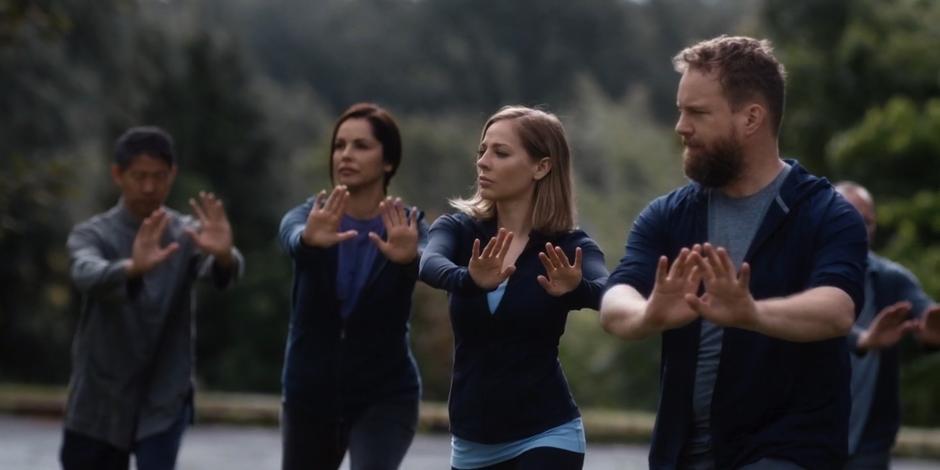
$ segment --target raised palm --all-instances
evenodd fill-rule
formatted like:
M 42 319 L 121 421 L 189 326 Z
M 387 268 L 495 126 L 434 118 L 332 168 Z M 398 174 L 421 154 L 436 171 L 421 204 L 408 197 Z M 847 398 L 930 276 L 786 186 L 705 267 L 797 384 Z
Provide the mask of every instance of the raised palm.
M 133 242 L 131 260 L 128 269 L 128 275 L 133 277 L 148 272 L 164 261 L 179 248 L 178 243 L 172 242 L 165 247 L 161 246 L 162 238 L 170 216 L 161 208 L 156 210 L 142 222 Z
M 190 199 L 190 204 L 200 223 L 197 230 L 185 229 L 199 249 L 216 257 L 226 257 L 230 255 L 233 244 L 233 236 L 231 226 L 227 218 L 222 201 L 212 193 L 200 192 L 198 200 Z
M 491 238 L 481 252 L 480 247 L 481 243 L 479 239 L 474 240 L 471 257 L 468 263 L 468 272 L 475 283 L 482 289 L 491 290 L 496 288 L 514 272 L 515 266 L 511 265 L 504 268 L 502 266 L 512 241 L 513 233 L 501 228 L 496 236 Z
M 550 243 L 546 243 L 544 252 L 539 252 L 539 258 L 546 271 L 546 275 L 538 275 L 537 281 L 547 293 L 553 296 L 560 296 L 572 291 L 579 285 L 582 279 L 582 252 L 579 246 L 575 251 L 575 259 L 573 264 L 569 263 L 568 257 L 560 247 L 554 246 Z
M 418 237 L 417 222 L 417 209 L 412 209 L 410 216 L 406 215 L 400 198 L 387 198 L 379 204 L 379 209 L 386 233 L 386 241 L 377 234 L 370 231 L 369 237 L 386 258 L 393 262 L 400 264 L 406 264 L 412 262 L 417 256 Z
M 302 241 L 307 245 L 313 247 L 326 248 L 356 236 L 357 232 L 353 230 L 339 232 L 340 225 L 350 194 L 345 186 L 341 185 L 335 187 L 327 198 L 325 191 L 321 191 L 316 197 L 308 216 L 306 225 L 302 234 Z
M 670 267 L 667 259 L 664 255 L 657 261 L 656 280 L 651 294 L 648 300 L 644 316 L 644 322 L 659 330 L 671 329 L 685 325 L 697 318 L 698 314 L 691 308 L 686 300 L 686 295 L 695 295 L 701 280 L 697 267 L 691 255 L 700 251 L 700 246 L 696 245 L 691 249 L 683 248 L 674 262 Z

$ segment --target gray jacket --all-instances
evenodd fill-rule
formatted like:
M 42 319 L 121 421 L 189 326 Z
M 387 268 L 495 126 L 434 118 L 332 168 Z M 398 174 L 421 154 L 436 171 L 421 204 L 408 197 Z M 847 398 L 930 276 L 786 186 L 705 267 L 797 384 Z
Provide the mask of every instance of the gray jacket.
M 134 239 L 141 222 L 119 202 L 115 207 L 74 227 L 68 238 L 71 279 L 82 296 L 81 314 L 72 346 L 72 369 L 64 427 L 72 431 L 107 442 L 122 449 L 129 449 L 136 428 L 136 440 L 153 435 L 168 428 L 180 415 L 191 396 L 192 382 L 195 295 L 192 289 L 195 279 L 210 276 L 218 288 L 229 287 L 243 272 L 244 260 L 234 247 L 235 268 L 225 269 L 215 265 L 213 257 L 201 253 L 183 229 L 199 224 L 192 217 L 167 209 L 170 219 L 163 237 L 163 245 L 176 241 L 181 246 L 168 259 L 141 277 L 128 280 L 123 261 L 130 258 Z

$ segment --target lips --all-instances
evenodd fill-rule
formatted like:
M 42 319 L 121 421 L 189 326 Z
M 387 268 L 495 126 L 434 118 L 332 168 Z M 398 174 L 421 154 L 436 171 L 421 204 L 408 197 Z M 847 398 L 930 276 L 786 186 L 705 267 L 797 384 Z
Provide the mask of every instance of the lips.
M 358 173 L 358 170 L 352 169 L 354 168 L 344 167 L 339 167 L 341 168 L 337 169 L 337 174 L 341 176 L 347 176 L 352 175 Z
M 478 177 L 478 182 L 481 187 L 485 187 L 489 186 L 493 184 L 493 180 L 490 179 L 482 176 Z

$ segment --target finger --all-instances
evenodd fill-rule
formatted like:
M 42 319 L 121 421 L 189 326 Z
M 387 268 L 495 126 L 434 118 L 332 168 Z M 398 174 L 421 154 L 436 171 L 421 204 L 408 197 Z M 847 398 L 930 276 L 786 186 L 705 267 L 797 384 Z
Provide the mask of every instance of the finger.
M 404 209 L 400 198 L 396 198 L 392 207 L 392 214 L 395 221 L 397 225 L 405 225 L 407 219 L 404 213 Z
M 581 247 L 577 247 L 575 251 L 575 255 L 574 268 L 578 271 L 580 272 L 582 268 L 583 254 Z
M 682 248 L 679 253 L 679 254 L 672 264 L 669 270 L 668 277 L 670 279 L 682 278 L 686 269 L 689 258 L 690 252 L 687 248 Z
M 543 252 L 539 252 L 538 257 L 544 268 L 547 275 L 551 276 L 553 272 L 554 272 L 556 268 L 552 263 L 549 257 Z
M 516 269 L 514 265 L 510 265 L 503 269 L 503 270 L 500 275 L 501 283 L 504 279 L 505 280 L 511 276 L 515 271 L 515 269 Z
M 692 287 L 697 291 L 700 283 L 702 282 L 702 272 L 700 268 L 696 265 L 691 268 L 685 280 Z
M 656 281 L 655 282 L 660 285 L 667 281 L 667 264 L 668 262 L 666 256 L 661 256 L 657 263 L 657 267 L 655 277 Z
M 480 256 L 482 258 L 490 258 L 495 248 L 497 241 L 497 237 L 491 237 L 490 239 L 484 248 Z
M 336 205 L 335 209 L 332 211 L 334 215 L 338 216 L 344 214 L 349 200 L 351 196 L 349 191 L 345 189 L 345 186 L 344 186 Z
M 388 199 L 379 203 L 379 211 L 383 224 L 388 232 L 391 229 L 393 224 L 392 220 L 389 214 Z
M 211 220 L 218 220 L 224 216 L 224 212 L 222 202 L 220 198 L 213 193 L 209 193 L 207 197 L 207 202 L 206 207 L 208 208 L 207 213 Z
M 546 291 L 549 292 L 551 291 L 551 284 L 549 280 L 544 276 L 541 275 L 537 276 L 537 283 Z
M 153 236 L 158 239 L 161 238 L 169 221 L 170 218 L 166 216 L 165 212 L 161 211 L 158 219 L 153 229 Z
M 358 235 L 358 231 L 354 230 L 347 230 L 349 231 L 337 233 L 337 240 L 340 242 L 348 240 L 353 238 L 357 236 Z
M 704 252 L 706 256 L 706 260 L 716 278 L 720 278 L 725 277 L 726 274 L 718 252 L 714 246 L 709 243 L 704 244 Z
M 311 209 L 311 213 L 323 207 L 325 203 L 327 196 L 325 189 L 321 191 L 315 195 L 312 208 Z
M 502 240 L 504 240 L 506 231 L 504 228 L 500 228 L 497 232 L 495 236 L 491 238 L 492 248 L 489 243 L 486 247 L 491 249 L 488 253 L 485 249 L 484 251 L 484 256 L 496 256 L 498 253 L 501 247 Z
M 205 212 L 201 206 L 194 198 L 190 198 L 189 203 L 197 217 L 203 224 L 207 222 L 208 218 Z
M 178 250 L 179 246 L 178 242 L 174 242 L 161 249 L 158 253 L 157 259 L 161 262 L 168 258 L 171 255 Z
M 373 232 L 369 232 L 368 237 L 384 255 L 385 254 L 389 244 L 385 241 L 377 234 Z
M 555 247 L 550 243 L 546 243 L 544 252 L 549 259 L 552 265 L 558 268 L 562 267 L 560 260 L 555 251 Z
M 751 269 L 749 263 L 744 262 L 742 265 L 738 278 L 738 285 L 743 288 L 749 290 L 750 281 L 751 275 Z
M 702 273 L 703 278 L 706 282 L 710 282 L 716 280 L 716 275 L 714 270 L 712 266 L 707 257 L 697 256 L 699 255 L 693 255 L 692 258 L 696 261 L 696 265 Z M 704 251 L 707 253 L 707 250 Z
M 571 265 L 569 259 L 561 247 L 555 246 L 554 250 L 556 257 L 557 264 L 561 267 L 570 267 Z
M 473 243 L 472 248 L 471 260 L 478 259 L 479 259 L 481 255 L 480 250 L 480 245 L 481 243 L 479 238 L 475 238 Z
M 184 228 L 184 232 L 198 245 L 200 245 L 199 233 L 192 229 L 187 227 L 188 228 Z
M 736 272 L 733 261 L 730 256 L 729 252 L 723 247 L 720 247 L 716 250 L 718 255 L 719 261 L 723 272 L 726 277 L 733 279 L 737 277 Z
M 409 227 L 412 228 L 416 227 L 417 225 L 418 210 L 417 207 L 412 206 L 409 216 Z
M 702 299 L 697 296 L 693 294 L 685 294 L 684 299 L 691 309 L 695 312 L 703 316 L 707 316 L 712 312 L 709 306 Z
M 335 213 L 345 192 L 345 186 L 340 185 L 333 188 L 324 206 L 324 210 L 329 211 L 327 212 Z

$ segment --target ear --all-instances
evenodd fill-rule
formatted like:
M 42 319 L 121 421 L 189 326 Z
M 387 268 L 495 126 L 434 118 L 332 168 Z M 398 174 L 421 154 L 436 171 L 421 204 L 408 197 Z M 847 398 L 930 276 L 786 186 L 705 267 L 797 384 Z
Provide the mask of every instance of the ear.
M 173 166 L 172 164 L 170 171 L 168 185 L 172 185 L 178 173 L 178 166 L 174 164 Z
M 383 168 L 384 172 L 387 174 L 392 172 L 394 168 L 392 164 L 390 163 L 384 163 Z
M 119 165 L 113 163 L 110 168 L 110 172 L 113 183 L 120 188 L 120 178 L 123 172 Z
M 741 114 L 743 129 L 743 134 L 746 136 L 750 136 L 754 134 L 763 127 L 768 117 L 767 110 L 764 106 L 758 103 L 750 103 L 744 107 Z
M 548 157 L 544 157 L 537 162 L 535 172 L 532 178 L 536 181 L 538 181 L 545 177 L 551 171 L 552 167 L 551 159 Z

